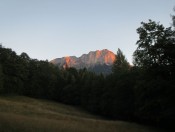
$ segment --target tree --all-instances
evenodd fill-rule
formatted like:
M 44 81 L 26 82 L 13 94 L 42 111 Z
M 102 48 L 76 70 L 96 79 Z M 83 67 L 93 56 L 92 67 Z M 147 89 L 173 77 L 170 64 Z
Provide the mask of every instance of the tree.
M 156 21 L 149 20 L 149 22 L 147 23 L 141 22 L 142 26 L 137 29 L 137 33 L 139 34 L 139 39 L 136 44 L 139 46 L 137 48 L 133 55 L 134 57 L 134 65 L 140 67 L 141 67 L 144 69 L 149 70 L 153 69 L 158 72 L 163 73 L 163 75 L 168 74 L 166 75 L 171 75 L 173 71 L 174 74 L 175 62 L 175 42 L 173 38 L 174 38 L 174 31 L 170 28 L 172 27 L 166 28 L 161 24 L 154 22 Z
M 174 102 L 175 92 L 174 88 L 175 62 L 175 32 L 170 27 L 166 28 L 162 25 L 151 20 L 150 19 L 148 23 L 142 22 L 142 26 L 137 29 L 137 33 L 139 34 L 139 39 L 136 44 L 139 45 L 133 55 L 134 57 L 134 63 L 135 67 L 139 69 L 140 76 L 136 83 L 134 87 L 135 99 L 135 114 L 136 118 L 143 122 L 150 123 L 159 126 L 159 125 L 168 127 L 173 126 L 172 122 L 174 122 L 175 118 L 174 109 L 175 111 Z
M 1 63 L 0 65 L 0 94 L 3 90 L 3 75 Z
M 175 15 L 170 16 L 172 17 L 172 26 L 174 26 L 175 28 Z M 175 13 L 175 6 L 173 10 L 174 10 Z
M 21 73 L 20 75 L 21 71 L 21 69 L 20 71 L 22 65 L 21 65 L 19 56 L 18 55 L 17 56 L 15 52 L 10 49 L 6 48 L 3 48 L 1 45 L 0 50 L 0 62 L 3 68 L 3 82 L 4 92 L 7 93 L 15 93 L 23 91 L 21 89 L 23 84 L 22 82 Z
M 21 52 L 20 58 L 25 61 L 28 62 L 30 61 L 30 58 L 27 53 L 23 52 L 22 54 Z
M 122 51 L 119 49 L 118 49 L 116 57 L 116 60 L 114 61 L 113 68 L 112 67 L 113 72 L 116 72 L 128 70 L 130 66 Z
M 0 60 L 0 94 L 3 88 L 3 75 L 1 62 Z M 0 42 L 0 44 L 0 54 L 1 56 L 1 52 L 2 46 Z

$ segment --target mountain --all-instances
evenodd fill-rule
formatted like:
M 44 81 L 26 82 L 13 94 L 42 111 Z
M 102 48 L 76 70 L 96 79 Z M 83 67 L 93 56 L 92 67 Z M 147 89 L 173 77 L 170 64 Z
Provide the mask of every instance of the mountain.
M 102 49 L 104 50 L 91 51 L 87 54 L 83 54 L 83 55 L 79 57 L 73 56 L 69 56 L 60 58 L 56 58 L 56 59 L 50 61 L 51 63 L 60 67 L 73 67 L 77 69 L 87 68 L 88 69 L 97 73 L 107 73 L 111 71 L 111 68 L 113 63 L 116 58 L 116 56 L 113 52 L 106 49 Z

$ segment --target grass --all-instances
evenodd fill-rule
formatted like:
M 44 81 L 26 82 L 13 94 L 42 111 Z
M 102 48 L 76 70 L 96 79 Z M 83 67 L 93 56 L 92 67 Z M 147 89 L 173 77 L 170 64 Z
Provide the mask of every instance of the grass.
M 159 130 L 157 130 L 153 128 L 144 126 L 143 125 L 139 125 L 135 123 L 131 123 L 119 121 L 111 121 L 105 120 L 97 116 L 92 115 L 78 108 L 49 101 L 45 100 L 34 99 L 32 98 L 21 96 L 0 96 L 0 132 L 162 132 Z

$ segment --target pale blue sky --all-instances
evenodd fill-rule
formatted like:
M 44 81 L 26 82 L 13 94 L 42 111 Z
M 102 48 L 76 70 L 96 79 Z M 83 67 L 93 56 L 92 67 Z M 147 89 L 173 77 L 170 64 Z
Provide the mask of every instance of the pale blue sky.
M 132 62 L 132 55 L 136 48 L 135 44 L 138 39 L 138 35 L 135 30 L 140 26 L 141 21 L 147 22 L 149 18 L 156 21 L 167 27 L 170 26 L 171 20 L 170 14 L 173 14 L 173 8 L 175 5 L 175 0 L 0 0 L 0 42 L 3 46 L 14 49 L 19 54 L 22 52 L 26 52 L 31 58 L 35 58 L 43 60 L 51 60 L 58 57 L 73 55 L 79 56 L 90 51 L 105 49 L 109 49 L 115 53 L 119 47 L 124 53 L 129 62 Z

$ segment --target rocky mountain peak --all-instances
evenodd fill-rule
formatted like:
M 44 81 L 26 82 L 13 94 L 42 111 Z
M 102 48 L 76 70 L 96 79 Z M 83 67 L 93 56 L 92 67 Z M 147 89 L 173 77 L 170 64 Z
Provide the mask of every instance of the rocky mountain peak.
M 68 66 L 69 67 L 74 67 L 78 69 L 83 68 L 87 68 L 92 67 L 96 65 L 112 65 L 116 58 L 115 54 L 113 52 L 106 49 L 101 50 L 91 51 L 87 54 L 83 54 L 82 56 L 78 57 L 72 56 L 68 56 L 60 58 L 55 59 L 50 62 L 52 63 L 59 66 L 60 67 Z

